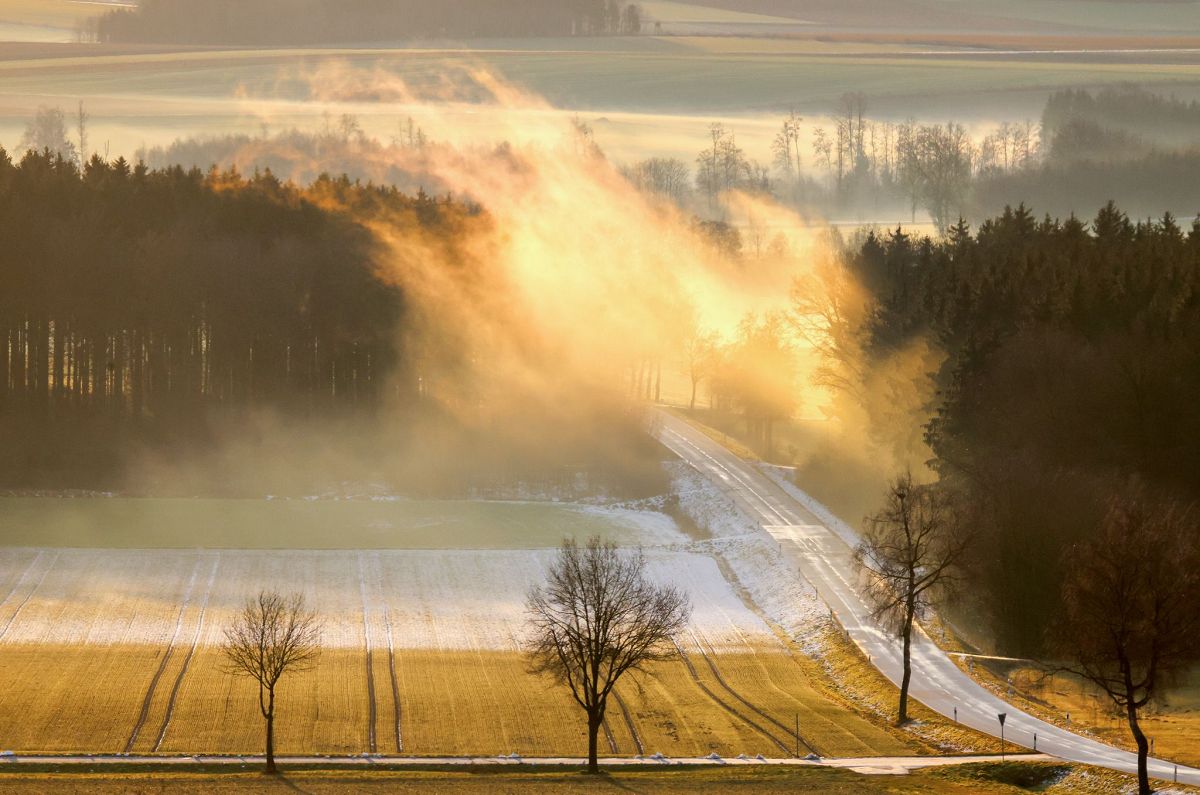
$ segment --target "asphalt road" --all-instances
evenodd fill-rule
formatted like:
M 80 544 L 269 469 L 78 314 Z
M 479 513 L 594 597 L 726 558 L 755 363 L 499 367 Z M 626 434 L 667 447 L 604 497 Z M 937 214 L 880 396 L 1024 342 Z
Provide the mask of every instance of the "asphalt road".
M 857 576 L 849 544 L 753 464 L 742 460 L 699 430 L 661 410 L 655 413 L 652 430 L 661 442 L 717 485 L 748 515 L 778 542 L 781 550 L 824 600 L 851 638 L 881 672 L 898 685 L 903 670 L 900 642 L 870 619 L 870 611 L 856 586 Z M 1021 712 L 978 684 L 960 668 L 922 631 L 913 637 L 911 696 L 945 716 L 999 738 L 1001 731 L 998 714 L 1007 714 L 1004 733 L 1006 740 L 1059 758 L 1132 773 L 1136 771 L 1136 755 L 1081 736 Z M 1160 779 L 1175 780 L 1176 766 L 1163 760 L 1150 760 L 1149 774 Z M 1200 785 L 1200 770 L 1178 766 L 1178 782 Z

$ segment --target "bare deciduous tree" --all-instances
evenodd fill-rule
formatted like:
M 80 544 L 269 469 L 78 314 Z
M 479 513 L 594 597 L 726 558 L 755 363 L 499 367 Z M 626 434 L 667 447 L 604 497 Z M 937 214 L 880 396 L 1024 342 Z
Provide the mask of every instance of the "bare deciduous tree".
M 717 333 L 698 327 L 691 328 L 683 343 L 683 351 L 685 363 L 685 372 L 690 379 L 691 389 L 689 409 L 694 412 L 699 384 L 712 373 L 719 344 Z
M 532 627 L 529 648 L 534 672 L 551 675 L 569 687 L 573 697 L 587 714 L 589 744 L 588 771 L 598 773 L 597 745 L 608 697 L 621 676 L 652 661 L 671 658 L 675 652 L 672 640 L 686 627 L 691 610 L 688 598 L 676 588 L 652 584 L 645 572 L 645 561 L 640 552 L 620 551 L 615 544 L 593 537 L 581 548 L 572 539 L 565 540 L 548 573 L 547 583 L 530 591 L 527 607 Z
M 66 117 L 61 108 L 44 106 L 40 106 L 37 110 L 35 117 L 26 124 L 25 131 L 20 144 L 22 148 L 40 152 L 46 150 L 60 155 L 65 159 L 74 160 L 76 155 L 74 146 L 69 139 Z
M 1165 685 L 1200 659 L 1200 551 L 1197 546 L 1197 518 L 1195 512 L 1170 505 L 1156 504 L 1142 495 L 1115 497 L 1098 536 L 1068 551 L 1063 589 L 1063 613 L 1053 631 L 1054 647 L 1068 662 L 1065 669 L 1096 685 L 1125 716 L 1137 747 L 1139 793 L 1151 793 L 1147 764 L 1149 744 L 1139 722 L 1139 711 L 1157 698 Z
M 903 673 L 900 691 L 897 724 L 906 723 L 908 694 L 911 677 L 911 640 L 914 623 L 939 592 L 943 593 L 953 585 L 957 577 L 957 568 L 970 545 L 970 536 L 955 518 L 949 500 L 943 492 L 931 486 L 914 484 L 911 473 L 904 473 L 889 486 L 886 504 L 876 515 L 867 519 L 865 533 L 855 552 L 855 560 L 867 575 L 866 595 L 874 607 L 873 617 L 895 629 L 903 644 Z
M 89 156 L 88 149 L 88 141 L 87 128 L 89 117 L 85 110 L 81 99 L 78 104 L 77 113 L 75 118 L 78 143 L 77 155 L 80 172 L 82 173 Z
M 225 643 L 222 650 L 226 657 L 228 672 L 253 678 L 258 684 L 260 710 L 266 722 L 266 773 L 276 773 L 273 734 L 276 692 L 279 681 L 285 673 L 310 669 L 318 654 L 322 626 L 315 612 L 306 607 L 303 595 L 298 593 L 286 597 L 276 592 L 263 591 L 255 598 L 248 599 L 236 621 L 225 630 Z

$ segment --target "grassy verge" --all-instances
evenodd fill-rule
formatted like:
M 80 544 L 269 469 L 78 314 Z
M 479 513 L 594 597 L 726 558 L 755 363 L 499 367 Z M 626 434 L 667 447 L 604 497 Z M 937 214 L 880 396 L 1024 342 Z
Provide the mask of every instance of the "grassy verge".
M 252 771 L 199 769 L 183 772 L 176 770 L 30 770 L 11 767 L 0 769 L 0 793 L 36 791 L 52 795 L 70 792 L 106 793 L 192 791 L 212 793 L 335 792 L 433 792 L 440 793 L 613 792 L 675 793 L 701 791 L 772 793 L 797 792 L 848 795 L 852 793 L 939 794 L 994 793 L 998 795 L 1039 791 L 1063 795 L 1116 791 L 1129 784 L 1129 777 L 1054 763 L 1023 762 L 974 764 L 918 771 L 904 776 L 864 775 L 853 771 L 818 768 L 751 767 L 715 768 L 663 767 L 622 769 L 591 778 L 571 769 L 478 767 L 473 769 L 377 770 L 336 770 L 313 768 L 285 768 L 283 777 L 267 777 Z
M 1075 677 L 1060 674 L 1050 675 L 1028 664 L 979 659 L 970 664 L 962 658 L 954 658 L 957 664 L 983 686 L 1025 711 L 1050 723 L 1132 752 L 1136 749 L 1123 715 L 1114 713 L 1106 697 Z M 1200 765 L 1200 671 L 1167 695 L 1165 703 L 1143 711 L 1142 728 L 1154 741 L 1154 756 L 1186 765 Z

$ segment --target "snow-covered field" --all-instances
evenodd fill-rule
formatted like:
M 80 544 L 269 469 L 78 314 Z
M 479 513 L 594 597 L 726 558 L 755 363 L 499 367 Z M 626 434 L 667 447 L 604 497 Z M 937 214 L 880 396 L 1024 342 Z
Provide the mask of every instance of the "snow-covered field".
M 525 629 L 525 598 L 555 556 L 551 535 L 533 532 L 534 548 L 520 548 L 520 539 L 501 538 L 494 548 L 427 548 L 355 550 L 271 550 L 0 548 L 0 644 L 124 645 L 217 644 L 244 600 L 261 589 L 301 590 L 324 619 L 324 645 L 331 648 L 372 648 L 512 651 L 520 648 Z M 642 546 L 653 579 L 678 586 L 692 599 L 694 640 L 716 651 L 778 646 L 777 630 L 800 636 L 822 611 L 811 589 L 784 564 L 773 542 L 706 480 L 683 465 L 670 465 L 680 509 L 706 539 L 688 536 L 668 514 L 640 507 L 563 505 L 560 510 L 587 517 L 588 527 L 606 528 L 623 543 Z
M 0 644 L 166 644 L 177 632 L 181 611 L 188 604 L 206 603 L 207 618 L 200 642 L 214 645 L 244 599 L 261 588 L 303 591 L 325 620 L 324 646 L 362 647 L 365 610 L 378 643 L 389 628 L 396 648 L 518 650 L 525 624 L 524 603 L 528 590 L 541 580 L 556 551 L 540 550 L 222 551 L 6 550 L 0 565 L 0 593 L 10 594 L 0 605 Z M 717 649 L 769 641 L 770 629 L 737 595 L 711 556 L 684 548 L 650 547 L 645 550 L 649 571 L 657 581 L 673 583 L 688 593 L 694 606 L 693 631 Z

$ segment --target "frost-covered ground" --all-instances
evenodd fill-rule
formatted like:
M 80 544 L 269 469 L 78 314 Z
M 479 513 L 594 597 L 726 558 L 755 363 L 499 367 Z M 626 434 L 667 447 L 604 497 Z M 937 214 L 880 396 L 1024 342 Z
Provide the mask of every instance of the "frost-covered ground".
M 545 529 L 524 533 L 522 523 L 509 516 L 488 544 L 472 533 L 469 548 L 452 548 L 457 520 L 441 522 L 423 512 L 403 514 L 407 521 L 423 520 L 425 548 L 354 550 L 0 548 L 0 644 L 165 644 L 198 638 L 200 644 L 217 644 L 244 599 L 261 589 L 302 590 L 325 619 L 325 646 L 350 648 L 390 643 L 394 648 L 457 650 L 516 650 L 525 632 L 525 601 L 530 588 L 542 581 L 560 535 Z M 703 477 L 683 464 L 669 464 L 676 497 L 629 504 L 557 504 L 554 516 L 580 519 L 566 525 L 574 530 L 600 530 L 624 544 L 642 547 L 653 579 L 680 587 L 693 603 L 693 636 L 714 650 L 778 647 L 778 629 L 804 639 L 825 613 L 812 590 L 783 561 L 774 542 Z M 534 508 L 517 516 L 544 519 L 538 506 L 448 502 L 457 518 L 465 511 L 497 514 Z M 708 539 L 687 535 L 664 509 L 670 502 Z
M 828 608 L 821 602 L 814 589 L 783 559 L 776 542 L 711 481 L 683 462 L 667 463 L 680 510 L 698 527 L 713 538 L 695 547 L 705 548 L 727 564 L 734 583 L 761 614 L 812 653 L 819 651 L 819 639 L 828 622 Z
M 0 565 L 0 585 L 8 596 L 0 605 L 0 644 L 50 643 L 61 644 L 165 643 L 175 631 L 183 605 L 206 603 L 208 617 L 201 642 L 220 643 L 222 627 L 229 622 L 243 600 L 261 588 L 302 589 L 325 619 L 325 646 L 361 647 L 365 609 L 373 626 L 390 629 L 395 647 L 456 650 L 517 648 L 525 626 L 524 603 L 528 589 L 541 581 L 555 550 L 424 550 L 334 551 L 131 551 L 69 550 L 7 550 Z M 693 631 L 715 648 L 752 646 L 771 640 L 769 628 L 736 594 L 711 556 L 682 547 L 647 547 L 645 552 L 651 577 L 687 591 L 693 603 Z

